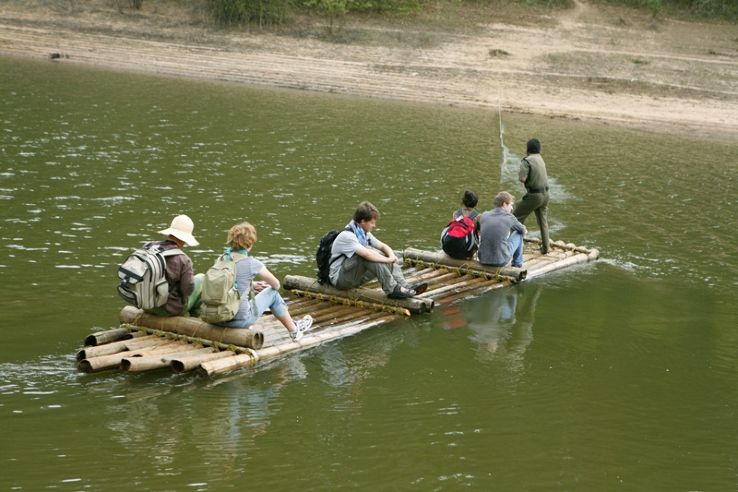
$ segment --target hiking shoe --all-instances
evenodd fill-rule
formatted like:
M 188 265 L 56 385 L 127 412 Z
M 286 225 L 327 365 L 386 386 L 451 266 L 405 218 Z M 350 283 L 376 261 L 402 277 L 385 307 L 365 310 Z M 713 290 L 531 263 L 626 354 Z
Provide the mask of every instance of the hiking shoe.
M 307 332 L 311 330 L 314 320 L 311 315 L 306 315 L 295 323 L 297 328 L 303 332 Z
M 294 332 L 290 332 L 290 335 L 293 341 L 297 341 L 303 338 L 305 333 L 311 330 L 313 322 L 313 318 L 308 314 L 301 319 L 295 322 L 295 326 L 296 328 Z
M 419 295 L 425 293 L 428 287 L 428 284 L 424 282 L 420 283 L 418 283 L 410 286 L 409 288 L 415 292 L 415 295 Z
M 402 287 L 400 285 L 396 285 L 392 292 L 386 295 L 388 298 L 395 299 L 401 299 L 412 298 L 415 294 L 414 290 Z

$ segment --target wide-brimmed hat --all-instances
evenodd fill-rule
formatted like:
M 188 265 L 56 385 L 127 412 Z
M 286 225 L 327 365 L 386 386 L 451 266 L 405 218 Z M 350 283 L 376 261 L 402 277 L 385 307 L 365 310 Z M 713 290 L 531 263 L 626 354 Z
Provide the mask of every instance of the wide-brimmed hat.
M 186 215 L 179 215 L 172 220 L 170 227 L 158 233 L 168 236 L 171 235 L 182 241 L 189 246 L 197 246 L 199 243 L 192 234 L 194 227 L 193 221 Z

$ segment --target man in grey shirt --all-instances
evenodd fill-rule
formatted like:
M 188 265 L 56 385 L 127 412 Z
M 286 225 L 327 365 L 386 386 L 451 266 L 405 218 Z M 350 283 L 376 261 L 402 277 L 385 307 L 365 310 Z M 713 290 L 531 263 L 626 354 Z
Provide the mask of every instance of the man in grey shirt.
M 379 213 L 375 206 L 366 201 L 359 204 L 354 214 L 353 219 L 335 239 L 331 248 L 330 271 L 329 276 L 331 284 L 341 290 L 355 288 L 377 277 L 387 297 L 398 299 L 409 298 L 422 293 L 428 288 L 426 283 L 409 286 L 399 266 L 399 260 L 391 248 L 377 239 L 371 232 L 375 228 Z
M 523 267 L 523 238 L 527 233 L 527 229 L 512 213 L 514 202 L 513 196 L 507 192 L 499 192 L 494 200 L 495 209 L 483 213 L 479 220 L 480 227 L 479 260 L 482 264 L 500 267 L 505 266 L 512 261 L 512 267 Z

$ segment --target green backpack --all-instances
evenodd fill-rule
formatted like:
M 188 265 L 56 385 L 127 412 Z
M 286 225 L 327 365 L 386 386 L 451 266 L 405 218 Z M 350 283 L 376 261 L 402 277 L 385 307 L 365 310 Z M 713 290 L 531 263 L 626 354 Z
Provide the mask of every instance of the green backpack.
M 247 258 L 247 255 L 235 253 L 221 255 L 212 267 L 207 270 L 203 282 L 201 298 L 200 318 L 209 323 L 218 323 L 232 320 L 238 311 L 240 306 L 241 300 L 236 279 L 236 263 Z

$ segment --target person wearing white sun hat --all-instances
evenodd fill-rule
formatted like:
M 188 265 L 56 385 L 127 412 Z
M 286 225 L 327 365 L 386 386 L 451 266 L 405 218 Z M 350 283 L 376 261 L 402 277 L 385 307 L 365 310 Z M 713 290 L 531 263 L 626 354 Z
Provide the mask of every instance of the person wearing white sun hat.
M 202 289 L 203 274 L 194 274 L 191 260 L 185 253 L 165 257 L 166 263 L 166 271 L 165 275 L 169 288 L 169 296 L 166 305 L 146 311 L 149 313 L 162 316 L 196 315 L 200 304 L 200 293 Z M 193 235 L 194 225 L 189 216 L 183 214 L 175 217 L 168 228 L 158 231 L 168 239 L 148 243 L 144 246 L 157 245 L 163 250 L 168 250 L 176 248 L 182 249 L 185 245 L 190 246 L 200 245 Z

